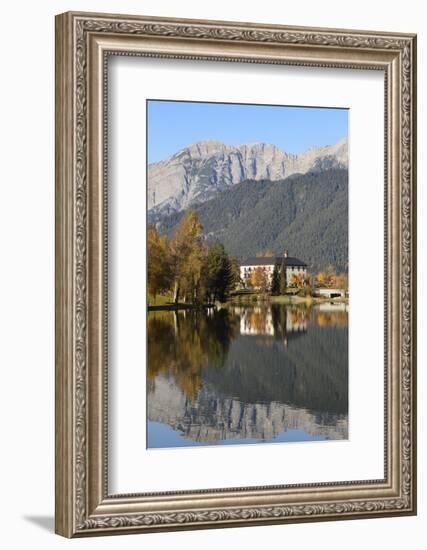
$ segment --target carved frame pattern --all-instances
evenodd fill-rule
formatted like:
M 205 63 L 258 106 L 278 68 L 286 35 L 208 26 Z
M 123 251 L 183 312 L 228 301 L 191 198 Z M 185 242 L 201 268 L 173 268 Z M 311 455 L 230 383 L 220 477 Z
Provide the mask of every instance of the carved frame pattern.
M 56 406 L 57 444 L 56 531 L 67 537 L 115 533 L 212 527 L 359 517 L 372 517 L 415 513 L 416 472 L 415 467 L 415 244 L 415 85 L 416 41 L 414 35 L 278 27 L 224 22 L 169 20 L 143 17 L 69 13 L 57 17 L 57 342 Z M 398 408 L 400 414 L 387 422 L 399 421 L 398 454 L 392 459 L 398 462 L 397 488 L 391 496 L 371 496 L 363 492 L 363 498 L 324 499 L 320 495 L 323 487 L 342 489 L 343 484 L 316 484 L 318 498 L 307 501 L 274 505 L 232 505 L 211 508 L 208 502 L 187 509 L 176 507 L 140 511 L 138 495 L 108 496 L 106 492 L 105 468 L 106 464 L 105 447 L 93 458 L 88 443 L 92 439 L 89 375 L 89 340 L 88 327 L 91 304 L 88 259 L 92 227 L 90 221 L 89 162 L 92 144 L 89 129 L 91 38 L 103 35 L 118 40 L 119 46 L 112 52 L 116 55 L 142 55 L 264 63 L 282 63 L 312 66 L 383 69 L 386 76 L 386 119 L 393 115 L 400 125 L 400 139 L 393 146 L 386 137 L 385 151 L 394 151 L 395 175 L 390 181 L 399 198 L 398 226 L 394 230 L 399 239 L 392 242 L 399 265 L 394 267 L 399 277 L 399 303 L 393 304 L 400 340 Z M 153 53 L 137 53 L 119 40 L 130 37 L 134 40 L 148 38 L 193 41 L 195 45 L 214 42 L 218 51 L 215 55 L 161 53 L 161 46 Z M 294 57 L 245 56 L 241 58 L 222 54 L 222 45 L 230 42 L 253 46 L 266 45 L 297 47 Z M 103 477 L 98 483 L 98 491 L 93 489 L 91 480 L 94 476 Z M 341 52 L 341 60 L 334 61 L 327 51 Z M 390 106 L 391 94 L 397 102 L 397 110 Z M 375 58 L 376 52 L 385 56 L 380 64 Z M 358 51 L 373 54 L 366 61 Z M 310 60 L 300 53 L 304 50 L 313 55 Z M 203 500 L 203 490 L 197 493 L 198 501 Z M 118 500 L 125 508 L 113 508 Z M 366 488 L 376 482 L 364 481 Z M 105 82 L 97 82 L 98 87 L 105 86 Z M 346 487 L 358 484 L 350 481 Z M 100 396 L 94 403 L 103 402 Z

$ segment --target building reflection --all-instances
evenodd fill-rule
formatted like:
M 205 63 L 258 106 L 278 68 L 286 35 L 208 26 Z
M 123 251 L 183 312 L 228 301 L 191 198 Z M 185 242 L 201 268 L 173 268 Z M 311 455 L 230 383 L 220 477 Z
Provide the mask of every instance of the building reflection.
M 233 312 L 240 317 L 240 335 L 257 336 L 261 335 L 287 339 L 288 336 L 306 332 L 308 322 L 309 314 L 308 310 L 297 307 L 289 307 L 283 308 L 283 306 L 276 307 L 276 303 L 268 307 L 257 306 L 252 308 L 244 307 L 237 307 L 233 308 Z

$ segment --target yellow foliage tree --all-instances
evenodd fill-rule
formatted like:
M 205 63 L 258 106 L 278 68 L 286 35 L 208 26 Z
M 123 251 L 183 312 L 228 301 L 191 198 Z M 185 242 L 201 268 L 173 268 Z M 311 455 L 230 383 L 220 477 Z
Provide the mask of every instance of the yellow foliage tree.
M 299 288 L 302 287 L 303 283 L 303 278 L 302 274 L 297 274 L 295 273 L 291 275 L 290 282 L 290 286 Z
M 192 297 L 197 290 L 200 280 L 203 263 L 203 259 L 206 255 L 206 248 L 201 239 L 203 227 L 199 222 L 196 210 L 190 210 L 180 223 L 171 241 L 171 247 L 172 267 L 174 283 L 174 303 L 178 302 L 181 292 Z
M 319 286 L 326 286 L 328 283 L 328 275 L 323 271 L 322 271 L 317 274 L 316 279 Z
M 345 290 L 348 290 L 348 276 L 346 273 L 342 273 L 338 275 L 336 279 L 336 284 L 337 288 Z
M 258 266 L 252 273 L 250 278 L 251 284 L 254 288 L 260 289 L 262 293 L 266 293 L 269 289 L 269 283 L 268 276 L 264 268 Z
M 170 251 L 169 242 L 167 236 L 159 237 L 156 227 L 150 224 L 147 231 L 147 244 L 148 266 L 147 273 L 148 291 L 155 301 L 157 294 L 167 291 L 170 288 L 172 276 L 170 261 Z

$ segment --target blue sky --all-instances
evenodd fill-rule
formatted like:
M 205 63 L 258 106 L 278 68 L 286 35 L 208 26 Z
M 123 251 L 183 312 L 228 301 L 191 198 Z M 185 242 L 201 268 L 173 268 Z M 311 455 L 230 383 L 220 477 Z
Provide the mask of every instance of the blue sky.
M 190 144 L 198 141 L 212 139 L 231 145 L 259 142 L 271 143 L 288 152 L 297 154 L 311 147 L 332 144 L 348 135 L 348 109 L 229 104 L 147 100 L 148 128 L 148 163 L 156 162 L 164 159 Z

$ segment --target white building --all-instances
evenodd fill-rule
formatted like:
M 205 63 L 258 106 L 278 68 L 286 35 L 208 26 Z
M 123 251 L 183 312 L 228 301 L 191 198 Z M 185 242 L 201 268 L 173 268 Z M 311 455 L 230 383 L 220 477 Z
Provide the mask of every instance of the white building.
M 286 275 L 287 285 L 290 285 L 292 280 L 292 275 L 301 276 L 303 277 L 307 275 L 307 264 L 297 258 L 288 256 L 288 252 L 285 250 L 283 257 L 255 257 L 249 258 L 240 264 L 240 274 L 241 280 L 250 285 L 250 279 L 252 274 L 256 269 L 261 268 L 264 270 L 268 278 L 270 284 L 276 264 L 279 269 L 286 268 Z
M 345 298 L 347 295 L 346 291 L 342 289 L 332 288 L 325 288 L 321 287 L 323 288 L 318 288 L 314 290 L 313 295 L 318 297 L 333 298 Z

